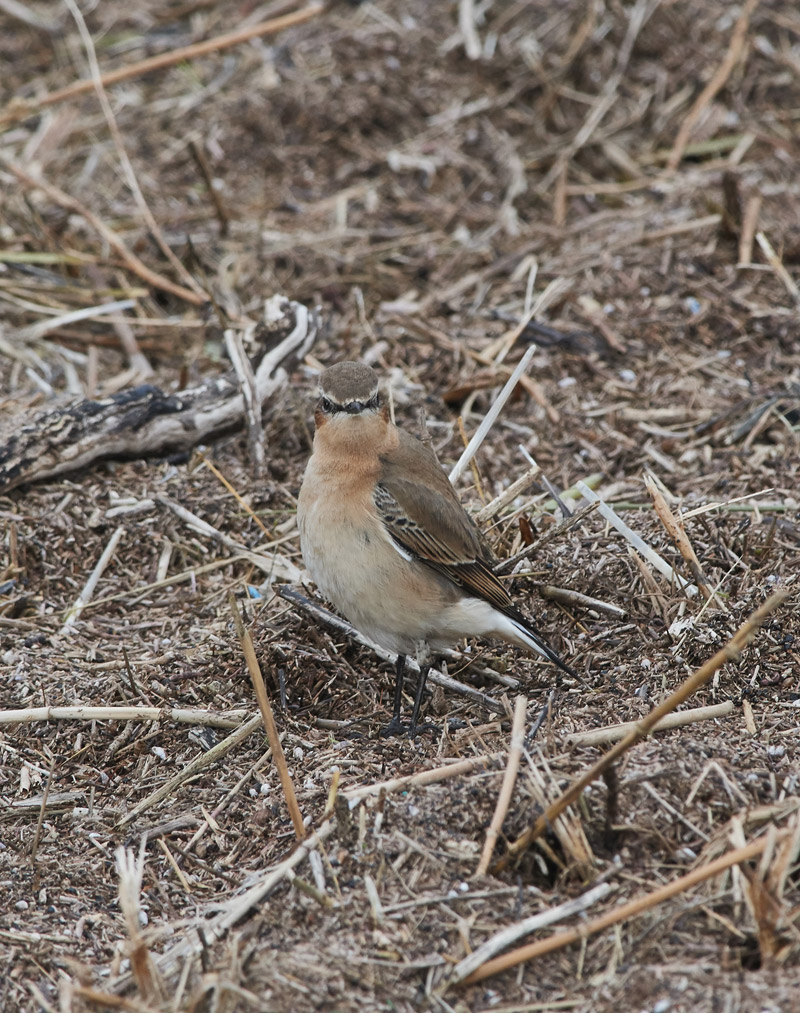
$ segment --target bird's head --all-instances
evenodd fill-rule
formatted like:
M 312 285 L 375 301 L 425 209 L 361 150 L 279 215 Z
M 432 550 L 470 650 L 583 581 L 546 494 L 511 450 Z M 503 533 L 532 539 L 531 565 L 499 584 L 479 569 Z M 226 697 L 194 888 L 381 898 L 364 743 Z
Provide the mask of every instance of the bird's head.
M 356 419 L 373 417 L 383 413 L 378 386 L 378 376 L 372 368 L 359 362 L 345 361 L 334 364 L 321 374 L 319 384 L 320 396 L 316 406 L 315 419 L 318 429 L 331 422 L 338 424 L 350 422 Z

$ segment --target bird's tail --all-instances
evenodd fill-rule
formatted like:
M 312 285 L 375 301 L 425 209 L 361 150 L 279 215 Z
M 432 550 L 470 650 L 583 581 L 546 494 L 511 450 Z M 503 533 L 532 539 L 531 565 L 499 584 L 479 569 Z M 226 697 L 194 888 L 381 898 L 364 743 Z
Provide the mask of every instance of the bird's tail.
M 515 640 L 519 645 L 524 646 L 548 660 L 570 676 L 577 678 L 576 674 L 560 657 L 554 649 L 550 646 L 536 629 L 519 612 L 515 611 L 505 613 L 517 636 Z

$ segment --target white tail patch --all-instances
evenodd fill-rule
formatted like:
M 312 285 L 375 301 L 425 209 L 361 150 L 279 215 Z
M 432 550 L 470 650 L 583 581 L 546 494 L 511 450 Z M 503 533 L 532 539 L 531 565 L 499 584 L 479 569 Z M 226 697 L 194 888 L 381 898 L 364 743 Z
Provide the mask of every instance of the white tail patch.
M 512 619 L 502 616 L 514 631 L 515 635 L 508 638 L 519 645 L 526 647 L 530 650 L 549 660 L 552 660 L 551 654 L 546 651 L 528 629 L 522 624 Z

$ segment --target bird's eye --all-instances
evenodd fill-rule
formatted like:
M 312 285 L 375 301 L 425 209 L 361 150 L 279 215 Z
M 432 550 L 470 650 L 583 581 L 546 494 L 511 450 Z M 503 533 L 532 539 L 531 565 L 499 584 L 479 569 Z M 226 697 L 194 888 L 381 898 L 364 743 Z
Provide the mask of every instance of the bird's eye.
M 330 399 L 326 397 L 322 397 L 320 402 L 320 406 L 323 412 L 330 413 L 333 409 L 333 405 Z

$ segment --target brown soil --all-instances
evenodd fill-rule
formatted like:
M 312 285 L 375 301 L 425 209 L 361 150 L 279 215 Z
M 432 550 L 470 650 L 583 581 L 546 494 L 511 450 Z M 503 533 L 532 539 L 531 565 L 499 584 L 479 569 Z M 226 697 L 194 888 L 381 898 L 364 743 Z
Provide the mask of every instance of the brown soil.
M 95 93 L 38 107 L 36 101 L 90 72 L 75 19 L 56 1 L 29 6 L 53 32 L 0 12 L 3 104 L 36 100 L 26 115 L 2 116 L 0 410 L 6 431 L 61 398 L 100 397 L 135 382 L 121 342 L 129 330 L 166 391 L 227 368 L 220 320 L 256 317 L 263 299 L 277 291 L 320 311 L 321 335 L 281 396 L 265 406 L 266 476 L 254 481 L 243 434 L 223 435 L 199 455 L 109 462 L 0 497 L 0 704 L 4 710 L 76 706 L 164 707 L 159 721 L 45 720 L 0 724 L 0 1007 L 3 1011 L 376 1010 L 780 1011 L 800 1007 L 797 838 L 800 765 L 800 607 L 796 593 L 800 561 L 800 14 L 781 0 L 735 7 L 720 0 L 463 3 L 338 3 L 293 28 L 108 87 L 117 128 L 145 200 L 184 275 L 159 250 L 126 181 L 119 151 Z M 458 490 L 475 511 L 528 468 L 521 444 L 546 475 L 504 510 L 487 532 L 501 558 L 542 538 L 513 593 L 578 675 L 577 680 L 494 642 L 448 663 L 450 674 L 506 705 L 503 714 L 437 688 L 425 706 L 434 728 L 413 741 L 380 737 L 392 705 L 392 665 L 273 594 L 265 574 L 224 544 L 192 529 L 156 497 L 167 496 L 250 549 L 278 537 L 280 559 L 302 566 L 292 515 L 309 445 L 316 370 L 341 358 L 365 358 L 391 380 L 398 423 L 418 433 L 421 416 L 446 469 L 460 456 L 459 415 L 470 437 L 530 341 L 538 346 L 527 375 L 490 433 Z M 779 587 L 794 591 L 737 661 L 728 662 L 686 707 L 734 701 L 730 715 L 659 733 L 633 748 L 571 808 L 571 816 L 505 872 L 474 876 L 505 769 L 515 694 L 526 694 L 531 725 L 549 697 L 552 712 L 525 752 L 496 856 L 605 748 L 570 743 L 568 735 L 645 716 Z M 304 818 L 320 827 L 336 769 L 339 792 L 493 753 L 460 777 L 386 793 L 336 817 L 315 865 L 304 859 L 228 931 L 215 932 L 212 916 L 294 851 L 293 825 L 260 729 L 122 826 L 127 813 L 232 730 L 178 722 L 170 709 L 257 712 L 226 594 L 232 589 L 247 615 Z M 778 833 L 764 857 L 716 877 L 614 927 L 480 983 L 440 990 L 448 969 L 500 929 L 584 893 L 602 877 L 614 888 L 585 913 L 521 939 L 515 945 L 593 920 L 731 849 Z M 272 17 L 287 4 L 189 2 L 96 5 L 85 14 L 102 72 Z M 562 515 L 550 495 L 586 478 L 642 538 L 689 580 L 696 580 L 654 510 L 642 479 L 655 474 L 718 598 L 688 597 L 648 566 L 596 511 L 552 534 Z M 13 166 L 82 203 L 158 276 L 214 296 L 211 310 L 142 280 L 66 198 L 24 182 Z M 119 901 L 118 846 L 144 847 L 139 926 L 126 924 Z M 129 297 L 135 305 L 110 319 L 66 321 L 41 338 L 24 329 L 51 317 Z M 86 608 L 67 633 L 63 621 L 118 526 L 124 533 Z M 621 607 L 624 617 L 542 597 L 550 583 Z M 481 57 L 468 59 L 458 9 L 473 10 Z M 497 342 L 523 318 L 528 305 L 537 313 L 503 360 Z M 244 498 L 245 510 L 204 464 L 208 458 Z M 685 127 L 687 146 L 669 158 Z

